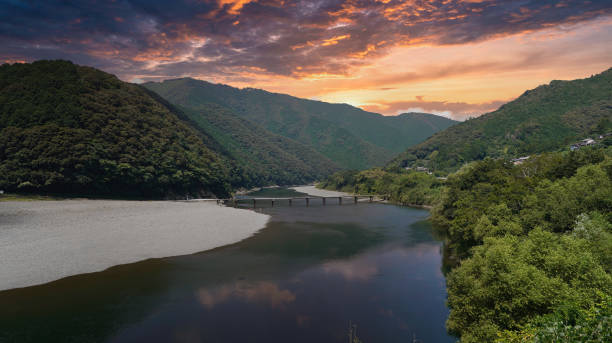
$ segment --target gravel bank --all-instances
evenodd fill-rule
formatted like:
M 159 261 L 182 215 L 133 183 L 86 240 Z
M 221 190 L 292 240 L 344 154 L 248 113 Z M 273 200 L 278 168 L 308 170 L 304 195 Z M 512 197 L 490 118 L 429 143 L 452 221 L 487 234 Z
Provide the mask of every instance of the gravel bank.
M 237 242 L 250 236 L 265 226 L 270 217 L 251 211 L 219 206 L 212 202 L 132 201 L 97 200 L 66 200 L 56 201 L 0 202 L 0 290 L 23 287 L 45 283 L 72 275 L 100 271 L 115 265 L 125 264 L 152 258 L 190 254 Z
M 293 189 L 299 192 L 314 196 L 327 197 L 346 196 L 350 196 L 351 194 L 343 192 L 334 191 L 319 189 L 314 186 L 298 186 L 294 187 L 290 187 Z

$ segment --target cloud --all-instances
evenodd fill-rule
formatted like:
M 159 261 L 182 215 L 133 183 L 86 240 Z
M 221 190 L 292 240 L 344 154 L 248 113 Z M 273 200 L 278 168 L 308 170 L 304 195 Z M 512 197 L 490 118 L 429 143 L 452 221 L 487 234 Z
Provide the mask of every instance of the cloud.
M 363 106 L 361 107 L 367 111 L 382 113 L 389 115 L 395 115 L 412 112 L 429 113 L 435 114 L 451 118 L 457 120 L 464 120 L 470 117 L 476 117 L 484 113 L 490 112 L 496 110 L 509 100 L 499 100 L 482 103 L 448 102 L 442 101 L 426 101 L 418 99 L 415 101 L 407 101 L 385 102 Z
M 305 78 L 314 75 L 348 75 L 353 68 L 368 65 L 368 59 L 384 56 L 393 47 L 401 46 L 465 44 L 503 36 L 572 24 L 611 14 L 612 4 L 608 1 L 587 1 L 569 0 L 565 2 L 536 0 L 515 1 L 417 0 L 410 1 L 320 0 L 205 0 L 199 1 L 183 0 L 169 1 L 121 0 L 109 2 L 80 1 L 71 3 L 51 0 L 43 2 L 8 1 L 0 4 L 0 60 L 32 60 L 44 58 L 63 58 L 105 69 L 127 79 L 144 76 L 169 75 L 173 76 L 208 75 L 229 78 L 243 77 L 249 73 Z M 404 79 L 420 75 L 402 74 L 397 76 Z

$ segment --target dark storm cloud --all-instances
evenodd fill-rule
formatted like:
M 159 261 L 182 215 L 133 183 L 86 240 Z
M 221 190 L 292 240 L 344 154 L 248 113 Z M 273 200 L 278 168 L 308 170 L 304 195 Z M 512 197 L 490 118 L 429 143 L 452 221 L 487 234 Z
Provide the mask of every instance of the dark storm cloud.
M 116 73 L 125 78 L 140 77 L 164 78 L 185 75 L 222 75 L 247 79 L 249 73 L 265 73 L 298 77 L 319 73 L 341 74 L 375 56 L 385 53 L 388 48 L 399 45 L 430 44 L 459 44 L 579 22 L 612 13 L 611 1 L 552 1 L 534 0 L 514 1 L 460 0 L 420 1 L 379 1 L 341 0 L 323 1 L 269 0 L 253 1 L 246 0 L 104 1 L 26 1 L 0 0 L 0 61 L 31 60 L 46 58 L 63 58 L 98 67 Z

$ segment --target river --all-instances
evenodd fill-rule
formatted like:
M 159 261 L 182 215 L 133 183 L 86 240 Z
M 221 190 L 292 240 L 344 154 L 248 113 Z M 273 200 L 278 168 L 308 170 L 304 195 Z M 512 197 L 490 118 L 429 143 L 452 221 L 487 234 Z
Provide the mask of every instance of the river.
M 101 272 L 73 276 L 42 285 L 0 292 L 0 342 L 348 342 L 349 323 L 356 326 L 356 334 L 362 342 L 427 342 L 453 342 L 443 326 L 447 316 L 445 279 L 441 271 L 441 243 L 434 238 L 424 210 L 381 204 L 341 205 L 279 206 L 257 210 L 272 216 L 266 227 L 253 236 L 235 244 L 196 254 L 156 259 L 114 267 Z

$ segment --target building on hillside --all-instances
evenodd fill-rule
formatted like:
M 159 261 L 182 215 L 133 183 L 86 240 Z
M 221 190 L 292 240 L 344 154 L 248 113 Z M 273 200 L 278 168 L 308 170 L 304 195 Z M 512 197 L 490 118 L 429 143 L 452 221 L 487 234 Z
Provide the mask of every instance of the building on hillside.
M 579 142 L 570 145 L 570 150 L 572 151 L 580 149 L 582 147 L 587 146 L 591 146 L 596 144 L 596 141 L 591 138 L 587 138 L 585 139 L 584 139 Z
M 404 169 L 409 171 L 412 170 L 419 172 L 423 172 L 431 175 L 432 173 L 428 168 L 420 166 L 414 168 L 410 167 L 405 167 Z
M 531 157 L 529 156 L 524 156 L 522 157 L 516 158 L 511 160 L 511 162 L 515 165 L 519 165 L 523 163 Z

